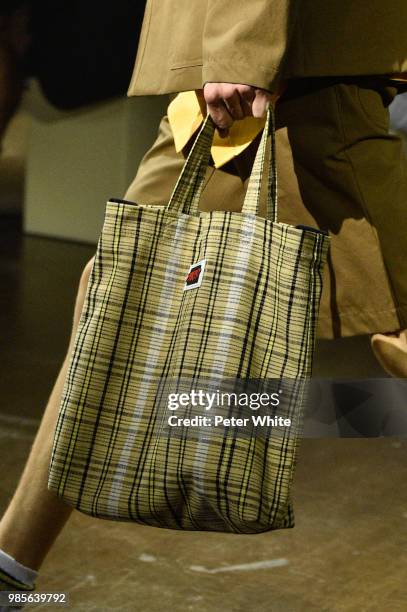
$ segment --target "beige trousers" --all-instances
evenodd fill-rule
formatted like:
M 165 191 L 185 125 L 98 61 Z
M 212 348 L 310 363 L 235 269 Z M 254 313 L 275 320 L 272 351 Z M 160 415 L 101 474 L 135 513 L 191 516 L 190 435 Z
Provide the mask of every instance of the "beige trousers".
M 389 331 L 407 327 L 407 167 L 402 144 L 397 136 L 389 134 L 388 104 L 396 91 L 384 86 L 366 84 L 363 80 L 358 83 L 331 83 L 324 79 L 306 80 L 292 82 L 276 108 L 277 130 L 277 157 L 279 188 L 279 221 L 314 226 L 329 230 L 332 240 L 329 258 L 325 271 L 318 332 L 319 337 L 330 338 Z M 184 162 L 184 155 L 176 153 L 168 121 L 165 116 L 161 122 L 157 139 L 144 158 L 125 198 L 139 203 L 160 204 L 167 202 Z M 255 141 L 244 153 L 221 169 L 208 168 L 205 187 L 200 206 L 202 210 L 224 209 L 236 211 L 240 210 L 257 143 Z

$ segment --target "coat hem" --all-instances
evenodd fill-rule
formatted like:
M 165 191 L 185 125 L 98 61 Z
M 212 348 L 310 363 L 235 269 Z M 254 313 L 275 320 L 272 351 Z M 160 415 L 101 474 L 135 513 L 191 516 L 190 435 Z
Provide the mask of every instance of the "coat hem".
M 327 340 L 363 335 L 369 335 L 377 333 L 397 332 L 401 329 L 407 328 L 407 305 L 402 305 L 397 307 L 391 308 L 381 311 L 374 310 L 370 311 L 353 309 L 345 310 L 333 317 L 329 316 L 318 317 L 317 338 Z

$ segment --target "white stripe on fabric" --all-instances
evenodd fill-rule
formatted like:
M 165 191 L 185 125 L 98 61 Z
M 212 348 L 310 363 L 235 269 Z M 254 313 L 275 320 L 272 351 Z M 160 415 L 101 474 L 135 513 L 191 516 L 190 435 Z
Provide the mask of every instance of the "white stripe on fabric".
M 245 240 L 239 242 L 239 249 L 236 255 L 236 264 L 233 275 L 230 282 L 225 311 L 232 317 L 237 316 L 237 309 L 240 303 L 240 299 L 247 290 L 246 286 L 241 279 L 246 277 L 256 226 L 255 221 L 256 217 L 248 215 L 244 217 L 244 222 L 242 226 L 243 233 Z M 217 381 L 224 376 L 226 361 L 228 357 L 232 339 L 225 334 L 220 334 L 216 350 L 216 355 L 222 355 L 223 361 L 214 361 L 212 370 L 209 376 L 209 383 L 212 387 L 212 381 L 213 375 Z M 194 466 L 194 479 L 197 485 L 205 480 L 201 477 L 202 465 L 206 465 L 206 458 L 209 448 L 205 434 L 205 428 L 199 429 L 199 440 L 196 447 Z M 206 493 L 202 485 L 201 492 Z
M 171 251 L 171 255 L 168 258 L 159 299 L 159 306 L 157 310 L 162 312 L 169 311 L 174 298 L 174 291 L 175 279 L 174 270 L 179 262 L 179 256 L 182 251 L 182 242 L 181 238 L 185 233 L 185 219 L 181 218 L 178 221 L 174 237 L 174 247 Z M 153 380 L 156 384 L 156 376 L 148 373 L 150 369 L 146 364 L 156 363 L 161 351 L 159 340 L 159 335 L 164 336 L 165 329 L 164 326 L 161 330 L 157 329 L 151 337 L 150 345 L 147 353 L 143 361 L 145 365 L 144 371 L 139 375 L 143 380 L 143 384 L 135 400 L 135 405 L 143 405 L 145 398 L 151 396 Z M 122 451 L 118 465 L 129 465 L 136 433 L 139 427 L 142 411 L 140 410 L 138 414 L 134 414 L 132 421 L 128 427 L 128 435 Z M 109 511 L 114 515 L 119 516 L 119 501 L 125 475 L 125 471 L 117 469 L 114 475 L 109 497 L 108 506 Z

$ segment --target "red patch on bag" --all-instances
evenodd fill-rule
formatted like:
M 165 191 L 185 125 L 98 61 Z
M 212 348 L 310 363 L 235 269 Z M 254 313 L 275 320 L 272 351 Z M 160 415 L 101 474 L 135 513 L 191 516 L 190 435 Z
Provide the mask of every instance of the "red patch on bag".
M 189 273 L 186 280 L 186 284 L 189 285 L 194 283 L 198 281 L 199 277 L 200 274 L 202 270 L 201 265 L 197 265 L 199 266 L 194 267 Z
M 203 274 L 206 260 L 201 260 L 191 266 L 188 272 L 184 286 L 184 290 L 199 287 L 202 281 Z

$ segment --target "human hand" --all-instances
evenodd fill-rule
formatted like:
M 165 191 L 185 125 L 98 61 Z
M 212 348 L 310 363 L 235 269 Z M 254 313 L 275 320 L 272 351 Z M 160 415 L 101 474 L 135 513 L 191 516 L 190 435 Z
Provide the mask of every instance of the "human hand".
M 239 120 L 250 116 L 260 118 L 265 116 L 270 103 L 274 104 L 279 95 L 269 93 L 269 91 L 252 86 L 243 84 L 225 83 L 205 83 L 201 96 L 197 93 L 200 100 L 201 108 L 206 105 L 206 110 L 211 116 L 218 130 L 221 137 L 227 136 L 230 128 L 235 120 Z

